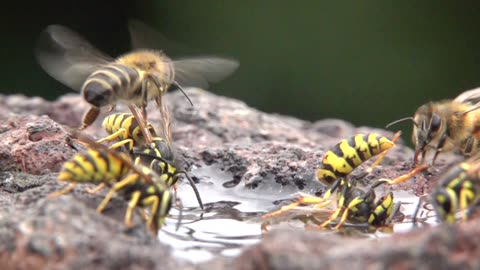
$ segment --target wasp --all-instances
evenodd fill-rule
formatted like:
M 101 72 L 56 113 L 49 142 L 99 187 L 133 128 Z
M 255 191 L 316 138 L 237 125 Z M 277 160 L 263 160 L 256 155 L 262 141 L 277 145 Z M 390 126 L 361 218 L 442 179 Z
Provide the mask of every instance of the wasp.
M 114 58 L 100 51 L 78 33 L 64 26 L 58 25 L 50 25 L 40 34 L 35 51 L 36 58 L 42 68 L 52 77 L 74 90 L 79 91 L 91 107 L 84 115 L 81 129 L 88 127 L 96 120 L 102 107 L 109 107 L 112 111 L 117 103 L 122 102 L 128 105 L 137 118 L 146 119 L 146 108 L 148 101 L 155 100 L 158 105 L 162 102 L 162 95 L 171 87 L 176 87 L 183 91 L 181 86 L 193 86 L 207 88 L 210 83 L 219 82 L 235 71 L 239 65 L 236 60 L 212 56 L 201 56 L 173 60 L 160 50 L 147 49 L 145 40 L 155 40 L 155 36 L 162 37 L 159 33 L 143 23 L 136 20 L 129 20 L 129 30 L 134 50 Z M 138 112 L 135 108 L 142 108 L 143 116 Z
M 171 135 L 169 124 L 169 113 L 162 104 L 162 112 L 161 125 L 164 136 L 157 135 L 157 133 L 151 124 L 147 122 L 148 132 L 152 133 L 152 140 L 149 144 L 144 139 L 138 123 L 132 114 L 124 113 L 120 113 L 112 114 L 106 117 L 103 122 L 103 127 L 109 135 L 106 137 L 97 141 L 98 142 L 117 140 L 119 141 L 110 146 L 114 148 L 125 146 L 136 163 L 140 163 L 147 166 L 160 176 L 165 183 L 169 186 L 175 186 L 178 180 L 180 174 L 182 174 L 187 178 L 193 189 L 197 198 L 199 205 L 203 210 L 203 204 L 199 193 L 194 182 L 188 174 L 183 170 L 178 170 L 180 163 L 177 159 L 171 146 Z
M 480 154 L 476 154 L 476 155 L 468 159 L 453 166 L 438 178 L 438 182 L 431 192 L 426 198 L 427 202 L 431 203 L 436 213 L 437 217 L 441 222 L 453 223 L 457 220 L 455 216 L 458 211 L 464 211 L 463 219 L 467 219 L 469 210 L 479 202 L 480 194 Z M 423 200 L 424 199 L 420 199 L 413 216 L 413 223 L 416 224 L 417 215 Z
M 387 151 L 394 146 L 394 142 L 399 138 L 400 133 L 395 134 L 394 138 L 390 141 L 387 137 L 380 136 L 376 133 L 371 133 L 367 134 L 358 134 L 347 139 L 342 140 L 326 152 L 316 173 L 317 180 L 328 186 L 332 185 L 337 179 L 345 177 L 360 165 L 374 156 L 381 154 L 377 160 L 368 171 L 370 171 L 379 163 L 380 163 Z
M 426 168 L 425 164 L 418 167 L 408 173 L 398 177 L 392 180 L 388 179 L 380 179 L 365 191 L 354 185 L 346 178 L 353 170 L 367 160 L 376 155 L 380 156 L 366 172 L 371 172 L 383 159 L 388 150 L 394 146 L 394 142 L 400 137 L 400 131 L 393 136 L 392 141 L 375 133 L 365 134 L 361 134 L 342 140 L 325 153 L 319 168 L 316 174 L 317 180 L 329 187 L 323 197 L 307 196 L 302 196 L 295 202 L 289 205 L 283 207 L 279 210 L 266 214 L 262 218 L 270 218 L 281 214 L 300 205 L 306 204 L 311 205 L 315 208 L 322 208 L 328 205 L 333 201 L 330 198 L 333 193 L 336 193 L 337 210 L 320 226 L 325 227 L 342 214 L 340 221 L 335 228 L 339 228 L 349 219 L 356 221 L 364 221 L 371 225 L 381 225 L 385 223 L 391 215 L 393 211 L 393 193 L 376 200 L 374 189 L 385 182 L 391 185 L 403 182 Z
M 133 227 L 132 216 L 135 207 L 145 208 L 149 208 L 149 216 L 146 220 L 146 228 L 156 235 L 158 230 L 164 223 L 167 215 L 173 204 L 173 197 L 168 187 L 159 175 L 149 168 L 140 164 L 134 164 L 127 153 L 118 152 L 94 141 L 86 136 L 78 132 L 72 131 L 72 135 L 80 139 L 90 147 L 86 151 L 76 154 L 69 161 L 65 162 L 58 176 L 58 180 L 71 183 L 64 189 L 50 194 L 50 198 L 71 192 L 78 183 L 90 183 L 98 185 L 103 184 L 109 187 L 109 191 L 103 200 L 98 206 L 96 212 L 101 213 L 115 194 L 122 196 L 129 201 L 127 210 L 125 216 L 125 224 L 129 227 Z M 89 191 L 95 193 L 100 189 L 96 189 Z
M 480 88 L 476 88 L 471 90 L 463 92 L 454 99 L 443 100 L 424 104 L 417 109 L 413 117 L 404 118 L 390 123 L 387 127 L 398 122 L 406 120 L 413 120 L 413 125 L 412 140 L 415 146 L 414 165 L 418 164 L 419 155 L 421 159 L 420 163 L 423 163 L 428 149 L 432 149 L 435 151 L 431 163 L 434 164 L 440 152 L 456 151 L 467 157 L 471 156 L 479 152 L 480 146 L 479 140 L 480 138 L 480 106 Z
M 319 226 L 326 227 L 333 221 L 340 217 L 339 221 L 335 227 L 335 229 L 341 228 L 347 220 L 364 223 L 374 226 L 380 226 L 385 224 L 391 217 L 394 212 L 394 206 L 393 195 L 391 192 L 377 199 L 374 189 L 383 184 L 394 184 L 405 181 L 428 167 L 425 163 L 406 174 L 400 176 L 392 180 L 383 178 L 378 180 L 368 188 L 364 189 L 358 187 L 349 180 L 343 177 L 336 180 L 325 193 L 323 197 L 309 196 L 302 196 L 295 202 L 289 205 L 284 206 L 279 210 L 266 214 L 261 218 L 265 219 L 277 216 L 289 210 L 301 205 L 313 205 L 314 208 L 324 208 L 332 202 L 331 198 L 334 193 L 336 194 L 335 200 L 337 205 L 337 209 L 333 213 L 325 222 Z

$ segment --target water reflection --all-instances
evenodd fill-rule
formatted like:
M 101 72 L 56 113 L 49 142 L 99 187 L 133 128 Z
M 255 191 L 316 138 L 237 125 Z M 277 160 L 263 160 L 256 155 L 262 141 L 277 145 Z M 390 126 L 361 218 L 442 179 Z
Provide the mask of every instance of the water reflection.
M 316 230 L 320 233 L 335 234 L 350 237 L 372 238 L 387 237 L 393 233 L 409 231 L 413 228 L 412 215 L 418 202 L 418 197 L 409 192 L 403 191 L 394 192 L 395 203 L 401 202 L 398 212 L 395 216 L 391 225 L 378 228 L 361 224 L 352 224 L 347 222 L 341 230 L 337 231 L 318 228 L 319 224 L 327 219 L 335 209 L 330 208 L 314 209 L 310 207 L 299 207 L 265 223 L 259 217 L 272 210 L 279 208 L 272 203 L 288 200 L 296 195 L 296 189 L 287 187 L 282 190 L 274 190 L 270 187 L 261 185 L 255 189 L 248 189 L 240 184 L 226 189 L 223 184 L 228 181 L 220 181 L 215 179 L 232 179 L 228 173 L 220 172 L 215 169 L 195 172 L 196 176 L 204 174 L 201 182 L 197 186 L 204 202 L 205 210 L 203 211 L 199 208 L 193 192 L 188 183 L 180 183 L 178 193 L 184 203 L 181 225 L 178 231 L 175 231 L 179 216 L 177 209 L 172 209 L 166 225 L 159 232 L 158 236 L 160 241 L 172 247 L 173 255 L 191 262 L 197 263 L 206 261 L 218 256 L 236 256 L 246 247 L 256 243 L 261 239 L 262 230 L 285 226 L 303 230 Z M 437 223 L 433 211 L 420 211 L 418 226 L 430 226 Z M 315 190 L 313 186 L 306 189 Z M 211 171 L 215 171 L 216 175 Z

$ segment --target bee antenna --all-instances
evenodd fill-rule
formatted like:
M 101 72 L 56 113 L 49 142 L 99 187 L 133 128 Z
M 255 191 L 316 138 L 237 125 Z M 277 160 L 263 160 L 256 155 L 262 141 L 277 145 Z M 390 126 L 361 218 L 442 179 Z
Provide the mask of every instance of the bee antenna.
M 412 120 L 412 121 L 416 127 L 417 125 L 413 117 L 404 117 L 406 118 L 402 118 L 394 121 L 385 126 L 385 128 L 388 128 L 393 125 L 406 120 Z
M 178 82 L 174 81 L 173 83 L 175 84 L 184 95 L 188 100 L 192 107 L 193 106 L 194 106 L 193 102 L 191 100 L 184 90 L 180 85 Z

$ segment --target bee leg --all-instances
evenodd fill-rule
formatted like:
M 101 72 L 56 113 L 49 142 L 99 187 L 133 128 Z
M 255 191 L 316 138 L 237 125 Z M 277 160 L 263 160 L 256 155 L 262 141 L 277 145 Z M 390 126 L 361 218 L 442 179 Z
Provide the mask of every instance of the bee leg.
M 153 140 L 152 135 L 148 129 L 147 128 L 148 125 L 145 123 L 147 123 L 146 118 L 145 120 L 146 115 L 142 115 L 141 111 L 140 113 L 137 107 L 133 105 L 130 105 L 128 106 L 138 124 L 147 144 L 151 143 Z
M 128 176 L 119 182 L 118 182 L 111 188 L 109 192 L 105 197 L 103 201 L 99 204 L 96 210 L 99 213 L 101 213 L 112 198 L 115 193 L 116 192 L 120 190 L 126 186 L 131 184 L 135 182 L 137 179 L 137 175 L 133 174 Z
M 98 117 L 100 113 L 100 109 L 97 107 L 91 106 L 89 110 L 84 114 L 82 121 L 82 126 L 78 129 L 81 130 L 82 130 L 93 124 Z
M 54 198 L 59 196 L 62 195 L 72 192 L 72 191 L 75 187 L 78 184 L 76 183 L 70 183 L 65 189 L 55 192 L 49 194 L 48 197 L 49 198 Z
M 128 228 L 132 228 L 133 226 L 132 217 L 133 211 L 138 204 L 141 194 L 141 192 L 140 191 L 137 191 L 133 192 L 126 211 L 125 218 L 125 223 Z
M 106 112 L 112 112 L 116 107 L 116 105 L 113 105 L 109 106 L 109 107 Z
M 89 193 L 92 194 L 98 193 L 101 190 L 106 186 L 105 183 L 100 183 L 98 186 L 93 189 L 87 187 L 87 188 L 84 189 Z
M 408 173 L 400 176 L 395 179 L 392 180 L 383 178 L 384 179 L 379 179 L 377 183 L 380 182 L 384 182 L 390 184 L 390 185 L 397 184 L 401 183 L 409 179 L 423 170 L 429 167 L 428 166 L 428 165 L 424 163 Z
M 441 152 L 444 145 L 448 136 L 446 132 L 444 133 L 443 133 L 439 140 L 439 141 L 435 149 L 435 153 L 433 158 L 432 161 L 432 166 L 434 166 L 434 164 L 437 158 L 439 153 Z

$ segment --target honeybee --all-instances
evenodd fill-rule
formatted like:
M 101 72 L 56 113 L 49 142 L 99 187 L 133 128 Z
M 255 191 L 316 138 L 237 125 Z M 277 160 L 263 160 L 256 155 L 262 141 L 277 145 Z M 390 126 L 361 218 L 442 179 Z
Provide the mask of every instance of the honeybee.
M 160 34 L 146 25 L 136 20 L 129 20 L 129 28 L 132 44 L 135 50 L 122 55 L 115 59 L 97 49 L 76 32 L 64 26 L 58 25 L 50 25 L 41 33 L 35 51 L 37 60 L 42 68 L 52 77 L 74 90 L 79 91 L 91 107 L 84 115 L 81 129 L 88 127 L 96 120 L 100 112 L 100 108 L 109 106 L 111 111 L 119 101 L 142 109 L 144 120 L 146 116 L 146 108 L 148 101 L 153 100 L 160 105 L 162 96 L 170 87 L 174 86 L 182 90 L 182 86 L 192 86 L 207 88 L 209 84 L 220 81 L 235 71 L 240 64 L 235 60 L 212 56 L 203 56 L 172 60 L 160 50 L 146 49 L 145 41 L 154 39 L 153 35 Z M 148 34 L 148 37 L 141 37 L 138 33 Z M 129 107 L 135 115 L 140 113 L 133 111 L 133 107 Z
M 480 148 L 479 140 L 480 138 L 480 109 L 480 88 L 476 88 L 471 90 L 464 92 L 452 100 L 445 100 L 434 102 L 430 102 L 419 107 L 413 117 L 404 118 L 394 122 L 389 125 L 405 120 L 412 120 L 414 124 L 412 135 L 412 140 L 415 146 L 414 164 L 417 164 L 419 155 L 422 154 L 421 163 L 423 163 L 427 152 L 427 147 L 436 150 L 432 159 L 432 166 L 440 152 L 453 151 L 457 151 L 466 156 L 471 156 L 478 152 Z

